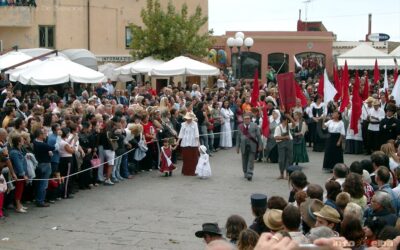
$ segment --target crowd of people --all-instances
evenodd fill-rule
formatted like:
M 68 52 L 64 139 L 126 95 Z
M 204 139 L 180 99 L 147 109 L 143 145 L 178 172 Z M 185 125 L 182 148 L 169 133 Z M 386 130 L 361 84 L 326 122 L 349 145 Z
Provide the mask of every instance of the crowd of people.
M 90 189 L 100 184 L 112 186 L 144 171 L 160 171 L 164 177 L 172 177 L 177 161 L 182 159 L 182 174 L 186 176 L 211 176 L 211 168 L 195 170 L 199 162 L 208 164 L 208 158 L 218 151 L 236 146 L 237 152 L 241 152 L 244 177 L 251 182 L 253 173 L 253 161 L 279 163 L 278 178 L 289 180 L 293 188 L 289 199 L 290 207 L 283 198 L 269 198 L 268 203 L 278 200 L 279 206 L 271 205 L 266 213 L 264 209 L 255 210 L 256 225 L 264 230 L 254 230 L 257 234 L 273 231 L 294 231 L 297 224 L 281 225 L 279 221 L 286 221 L 285 214 L 298 215 L 308 203 L 312 209 L 312 213 L 300 214 L 301 219 L 306 222 L 309 215 L 314 223 L 303 223 L 301 229 L 305 236 L 309 231 L 322 234 L 329 232 L 336 237 L 340 233 L 345 236 L 349 226 L 362 228 L 357 237 L 363 238 L 362 227 L 369 224 L 361 218 L 397 218 L 398 203 L 397 186 L 398 180 L 400 123 L 397 117 L 398 107 L 392 99 L 385 99 L 381 93 L 375 93 L 373 88 L 362 109 L 358 134 L 350 129 L 351 104 L 342 112 L 337 111 L 340 105 L 337 100 L 325 105 L 322 96 L 317 94 L 317 78 L 298 81 L 308 102 L 306 106 L 298 99 L 295 107 L 285 110 L 280 104 L 277 83 L 271 82 L 261 85 L 257 105 L 252 105 L 251 95 L 253 86 L 251 81 L 230 82 L 222 73 L 215 85 L 201 88 L 196 84 L 172 83 L 158 92 L 148 83 L 131 83 L 124 89 L 119 89 L 110 81 L 93 85 L 81 84 L 56 90 L 52 87 L 40 89 L 20 89 L 19 85 L 7 84 L 0 96 L 2 111 L 0 137 L 2 175 L 0 181 L 0 219 L 11 206 L 17 213 L 25 213 L 29 210 L 24 204 L 28 201 L 35 202 L 38 207 L 46 207 L 60 199 L 72 198 L 79 189 Z M 307 145 L 317 152 L 324 152 L 323 170 L 333 173 L 334 177 L 325 186 L 329 199 L 324 199 L 322 186 L 308 184 L 306 177 L 294 169 L 302 169 L 296 165 L 310 161 L 307 152 Z M 371 161 L 354 162 L 349 168 L 343 165 L 343 153 L 356 154 L 371 154 Z M 363 213 L 357 220 L 347 221 L 344 211 L 348 203 Z M 372 227 L 370 240 L 380 239 L 379 233 Z M 263 120 L 268 120 L 268 134 L 262 133 Z M 331 229 L 314 229 L 316 222 Z M 254 232 L 248 232 L 246 239 L 255 238 Z M 357 241 L 361 245 L 369 245 L 364 241 Z M 390 229 L 393 235 L 398 232 Z M 366 84 L 363 76 L 362 85 Z
M 400 222 L 399 218 L 400 206 L 400 190 L 398 184 L 400 180 L 400 167 L 393 172 L 389 168 L 389 157 L 381 151 L 375 151 L 368 160 L 354 161 L 349 167 L 342 163 L 336 164 L 333 169 L 333 174 L 325 183 L 324 187 L 309 182 L 305 174 L 296 168 L 291 168 L 289 182 L 291 189 L 287 199 L 281 196 L 268 197 L 263 194 L 251 194 L 251 209 L 254 216 L 254 222 L 248 226 L 245 219 L 239 215 L 232 215 L 227 219 L 224 234 L 217 223 L 204 223 L 201 230 L 194 234 L 199 238 L 203 238 L 208 245 L 205 249 L 237 249 L 241 250 L 254 249 L 280 249 L 272 247 L 277 244 L 286 249 L 302 249 L 313 244 L 317 246 L 326 246 L 322 249 L 365 249 L 371 247 L 379 247 L 383 249 L 396 249 L 400 239 Z M 272 237 L 276 240 L 269 241 Z M 283 240 L 284 244 L 278 244 Z

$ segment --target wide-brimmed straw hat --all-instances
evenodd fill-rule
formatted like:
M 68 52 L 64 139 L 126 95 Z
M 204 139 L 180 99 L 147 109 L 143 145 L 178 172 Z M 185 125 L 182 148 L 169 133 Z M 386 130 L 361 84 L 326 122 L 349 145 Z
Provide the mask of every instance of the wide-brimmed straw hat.
M 340 215 L 337 210 L 331 207 L 331 206 L 326 205 L 318 212 L 314 212 L 313 214 L 318 217 L 322 218 L 330 222 L 337 223 L 338 223 L 342 220 L 340 220 Z
M 274 209 L 270 209 L 264 214 L 263 219 L 266 226 L 273 231 L 279 231 L 283 229 L 282 214 L 282 210 Z

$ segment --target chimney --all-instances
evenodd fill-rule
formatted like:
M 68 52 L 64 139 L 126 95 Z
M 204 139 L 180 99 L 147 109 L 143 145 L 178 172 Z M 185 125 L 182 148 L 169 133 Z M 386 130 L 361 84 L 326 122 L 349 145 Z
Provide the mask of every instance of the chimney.
M 301 9 L 299 9 L 299 19 L 297 20 L 301 20 Z
M 371 34 L 372 20 L 372 16 L 371 12 L 368 16 L 368 35 Z

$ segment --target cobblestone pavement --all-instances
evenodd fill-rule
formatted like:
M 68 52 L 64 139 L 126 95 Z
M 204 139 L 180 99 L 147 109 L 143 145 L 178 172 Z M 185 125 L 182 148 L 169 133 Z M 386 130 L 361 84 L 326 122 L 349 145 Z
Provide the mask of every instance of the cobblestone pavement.
M 74 199 L 60 201 L 48 208 L 38 208 L 28 205 L 30 211 L 26 214 L 17 214 L 12 211 L 7 219 L 0 222 L 0 249 L 161 249 L 204 249 L 204 242 L 194 236 L 195 231 L 200 230 L 202 222 L 217 222 L 223 228 L 227 218 L 233 214 L 240 214 L 250 225 L 252 218 L 250 207 L 250 194 L 257 192 L 264 193 L 269 196 L 280 195 L 287 198 L 289 191 L 288 181 L 276 180 L 279 172 L 277 164 L 256 163 L 254 176 L 252 182 L 245 180 L 241 171 L 240 157 L 234 149 L 217 151 L 211 159 L 213 175 L 210 179 L 202 180 L 195 177 L 185 177 L 180 175 L 180 164 L 173 177 L 161 177 L 157 171 L 142 173 L 131 180 L 127 180 L 112 187 L 101 186 L 94 189 L 77 193 Z M 312 162 L 302 165 L 310 182 L 323 185 L 330 175 L 322 172 L 323 153 L 308 152 Z M 345 155 L 345 163 L 349 165 L 352 161 L 366 158 L 363 156 Z

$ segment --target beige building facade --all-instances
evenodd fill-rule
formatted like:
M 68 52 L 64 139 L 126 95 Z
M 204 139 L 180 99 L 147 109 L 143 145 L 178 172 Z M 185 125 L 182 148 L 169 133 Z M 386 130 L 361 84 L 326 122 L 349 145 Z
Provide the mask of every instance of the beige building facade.
M 142 9 L 146 7 L 147 0 L 36 0 L 37 7 L 18 6 L 0 7 L 0 40 L 4 50 L 16 45 L 22 48 L 32 48 L 43 47 L 61 50 L 73 48 L 83 48 L 92 51 L 102 62 L 126 62 L 130 61 L 129 49 L 127 44 L 131 38 L 127 27 L 131 24 L 142 25 L 140 13 Z M 185 2 L 188 6 L 189 13 L 193 13 L 197 5 L 201 7 L 204 15 L 208 15 L 208 1 L 200 0 L 171 0 L 178 11 Z M 169 1 L 161 0 L 161 4 L 164 8 Z M 208 23 L 203 28 L 204 33 L 208 30 Z

